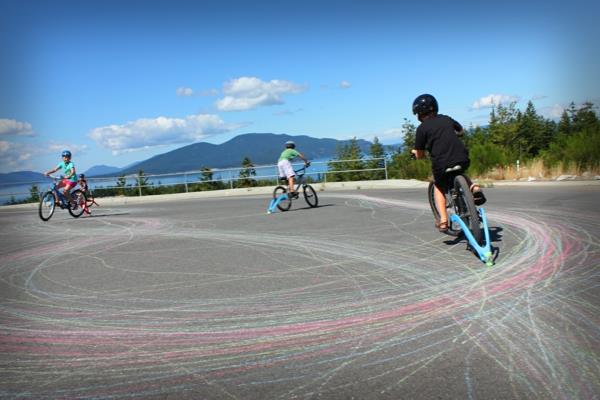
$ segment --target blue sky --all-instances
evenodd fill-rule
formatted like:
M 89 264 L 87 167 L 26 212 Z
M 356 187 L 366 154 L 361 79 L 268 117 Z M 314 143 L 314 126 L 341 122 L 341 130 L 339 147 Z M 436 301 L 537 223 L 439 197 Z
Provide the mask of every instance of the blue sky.
M 542 115 L 554 118 L 572 101 L 578 104 L 588 100 L 600 105 L 599 2 L 577 0 L 568 2 L 423 2 L 408 5 L 393 1 L 269 1 L 169 2 L 125 1 L 81 2 L 0 0 L 0 173 L 21 170 L 46 171 L 59 162 L 62 149 L 71 149 L 79 172 L 100 164 L 121 167 L 197 141 L 220 143 L 245 132 L 266 132 L 346 139 L 354 136 L 371 140 L 377 135 L 384 143 L 401 143 L 400 131 L 404 117 L 417 124 L 410 111 L 413 98 L 424 92 L 437 96 L 441 112 L 452 116 L 465 126 L 487 124 L 491 103 L 514 101 L 523 109 L 530 99 Z

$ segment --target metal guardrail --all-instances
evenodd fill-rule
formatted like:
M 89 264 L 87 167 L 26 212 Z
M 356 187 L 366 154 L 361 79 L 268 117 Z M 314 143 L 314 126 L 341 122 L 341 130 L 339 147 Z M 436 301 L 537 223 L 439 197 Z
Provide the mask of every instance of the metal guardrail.
M 210 174 L 220 176 L 220 179 L 203 180 L 199 177 L 207 171 L 200 170 L 162 174 L 151 174 L 145 175 L 133 174 L 122 176 L 100 177 L 87 177 L 88 186 L 93 190 L 100 189 L 132 189 L 137 188 L 139 196 L 143 195 L 142 188 L 181 185 L 185 185 L 185 192 L 189 192 L 189 186 L 195 184 L 219 183 L 217 182 L 227 183 L 230 189 L 234 189 L 234 182 L 247 179 L 258 180 L 278 180 L 277 165 L 250 166 L 257 174 L 249 177 L 240 177 L 240 172 L 249 168 L 242 167 L 219 169 L 211 169 Z M 385 179 L 388 180 L 387 158 L 365 158 L 363 159 L 322 161 L 311 162 L 311 169 L 318 169 L 318 165 L 325 165 L 325 169 L 315 171 L 307 170 L 306 175 L 322 177 L 323 182 L 327 182 L 327 175 L 361 172 L 380 171 L 384 172 Z M 50 184 L 49 180 L 39 181 L 35 181 L 0 184 L 0 191 L 3 187 L 21 187 L 21 191 L 5 193 L 0 193 L 0 205 L 6 204 L 11 198 L 27 196 L 31 195 L 30 188 L 35 184 L 41 194 Z M 340 170 L 331 171 L 327 168 L 332 164 L 341 163 L 379 161 L 383 161 L 383 167 L 377 168 L 371 168 Z M 140 178 L 146 180 L 148 184 L 140 186 Z M 112 184 L 124 179 L 124 185 Z M 260 170 L 268 170 L 263 174 L 259 174 Z M 104 186 L 103 181 L 113 185 Z M 29 190 L 24 192 L 23 188 L 28 186 Z M 300 162 L 292 165 L 302 165 Z M 168 180 L 164 184 L 161 180 Z M 195 179 L 190 179 L 190 177 L 198 177 Z

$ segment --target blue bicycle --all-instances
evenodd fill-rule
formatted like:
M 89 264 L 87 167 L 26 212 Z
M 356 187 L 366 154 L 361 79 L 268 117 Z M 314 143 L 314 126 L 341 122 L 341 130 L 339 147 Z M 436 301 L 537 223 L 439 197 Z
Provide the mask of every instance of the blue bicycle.
M 461 166 L 458 165 L 446 170 L 444 175 L 446 191 L 444 194 L 446 199 L 446 212 L 448 216 L 448 228 L 445 233 L 452 236 L 457 236 L 464 234 L 469 243 L 469 248 L 478 254 L 479 258 L 490 267 L 494 263 L 489 231 L 485 210 L 477 207 L 467 179 Z M 435 200 L 435 186 L 434 182 L 430 182 L 428 189 L 428 198 L 431 210 L 436 221 L 441 221 L 441 215 Z
M 294 171 L 296 179 L 295 192 L 298 193 L 301 186 L 302 188 L 302 192 L 305 200 L 308 205 L 313 208 L 318 206 L 318 197 L 314 188 L 305 182 L 305 178 L 306 168 L 311 165 L 308 162 L 304 167 Z M 273 198 L 269 207 L 269 213 L 273 212 L 275 207 L 276 207 L 282 211 L 286 211 L 290 209 L 292 204 L 292 198 L 288 196 L 288 190 L 287 186 L 281 185 L 275 188 L 273 192 Z M 280 178 L 283 184 L 287 179 L 285 178 Z
M 39 206 L 39 216 L 44 221 L 48 221 L 52 216 L 57 205 L 62 209 L 67 209 L 73 218 L 78 218 L 83 214 L 86 207 L 86 196 L 79 188 L 71 192 L 71 196 L 73 203 L 69 203 L 61 191 L 57 188 L 58 182 L 62 179 L 58 177 L 50 177 L 54 180 L 49 190 L 47 191 L 41 196 Z

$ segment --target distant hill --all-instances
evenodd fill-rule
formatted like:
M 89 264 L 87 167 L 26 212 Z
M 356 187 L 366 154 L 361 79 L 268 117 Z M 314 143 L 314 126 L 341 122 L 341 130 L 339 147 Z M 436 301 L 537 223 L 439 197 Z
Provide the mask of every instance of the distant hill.
M 155 156 L 143 161 L 133 163 L 123 168 L 101 165 L 94 166 L 85 171 L 85 175 L 89 177 L 111 176 L 135 174 L 142 170 L 147 174 L 183 172 L 197 170 L 203 167 L 217 168 L 240 167 L 244 157 L 249 157 L 254 165 L 271 165 L 276 163 L 286 141 L 293 140 L 296 144 L 298 150 L 305 154 L 308 159 L 317 159 L 330 158 L 336 155 L 337 146 L 346 144 L 350 141 L 341 141 L 334 139 L 322 139 L 305 136 L 294 136 L 283 134 L 259 133 L 248 133 L 236 137 L 224 143 L 217 145 L 204 142 L 191 144 L 172 151 Z M 43 174 L 30 171 L 19 171 L 10 173 L 0 174 L 0 184 L 4 186 L 38 181 L 42 182 L 48 180 Z M 358 143 L 365 156 L 369 151 L 371 142 L 360 139 Z
M 122 169 L 119 174 L 134 174 L 142 170 L 147 174 L 183 172 L 187 171 L 198 170 L 205 166 L 212 168 L 240 167 L 244 157 L 249 157 L 254 165 L 262 165 L 275 164 L 281 152 L 284 148 L 284 143 L 289 140 L 293 140 L 296 144 L 296 148 L 309 159 L 326 158 L 335 156 L 337 147 L 350 141 L 341 141 L 334 139 L 320 139 L 307 136 L 292 136 L 284 134 L 258 133 L 248 133 L 236 137 L 224 143 L 217 145 L 204 142 L 191 144 L 169 152 L 158 155 L 127 168 Z M 362 139 L 357 141 L 364 154 L 368 154 L 371 143 Z
M 121 169 L 121 168 L 111 166 L 101 165 L 97 165 L 88 169 L 84 174 L 88 177 L 96 176 L 101 175 L 115 174 L 122 170 Z
M 35 182 L 45 182 L 49 180 L 46 176 L 41 173 L 30 171 L 16 171 L 18 172 L 4 173 L 0 174 L 0 184 L 3 186 L 17 185 L 19 184 Z

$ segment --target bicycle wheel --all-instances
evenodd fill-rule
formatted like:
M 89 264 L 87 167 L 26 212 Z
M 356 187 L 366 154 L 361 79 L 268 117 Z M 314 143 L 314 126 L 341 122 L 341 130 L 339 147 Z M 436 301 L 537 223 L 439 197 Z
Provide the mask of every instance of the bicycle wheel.
M 76 189 L 71 193 L 71 197 L 74 201 L 77 207 L 70 206 L 68 209 L 69 213 L 75 218 L 80 217 L 83 213 L 85 209 L 86 205 L 86 198 L 84 193 L 80 189 Z
M 90 207 L 95 203 L 93 194 L 91 191 L 86 194 L 84 192 L 86 199 L 86 207 L 88 208 Z
M 448 194 L 445 194 L 446 202 L 446 209 L 448 220 L 448 229 L 445 233 L 452 236 L 459 236 L 462 230 L 459 224 L 451 222 L 451 215 L 455 214 L 454 209 L 450 200 Z M 428 200 L 435 220 L 438 221 L 440 220 L 440 213 L 437 207 L 435 200 L 435 186 L 433 182 L 430 181 L 428 189 Z
M 455 207 L 455 212 L 470 230 L 474 238 L 478 244 L 482 244 L 483 235 L 480 217 L 468 184 L 464 176 L 458 174 L 454 179 L 454 187 L 457 196 L 454 203 Z
M 280 211 L 285 211 L 289 210 L 292 204 L 292 200 L 288 197 L 277 204 L 278 209 L 282 210 Z M 287 188 L 283 186 L 278 186 L 274 189 L 273 194 L 273 198 L 276 199 L 280 196 L 286 193 L 287 193 Z
M 305 200 L 309 206 L 313 208 L 318 206 L 318 197 L 315 190 L 314 189 L 311 185 L 305 185 L 303 188 L 303 193 Z
M 52 191 L 46 191 L 42 196 L 40 200 L 39 207 L 39 217 L 44 221 L 48 221 L 52 216 L 54 212 L 55 208 L 55 199 L 54 195 Z

